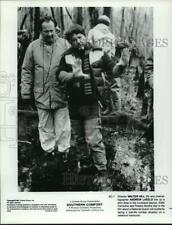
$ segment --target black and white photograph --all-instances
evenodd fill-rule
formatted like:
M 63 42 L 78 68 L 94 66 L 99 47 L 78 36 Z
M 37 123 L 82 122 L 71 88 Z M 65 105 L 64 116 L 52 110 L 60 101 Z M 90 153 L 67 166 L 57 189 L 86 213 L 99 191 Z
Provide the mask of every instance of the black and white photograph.
M 155 190 L 154 149 L 154 86 L 153 16 L 154 12 L 153 7 L 17 7 L 17 79 L 18 145 L 17 149 L 18 187 L 18 192 L 44 192 L 119 191 L 143 191 L 149 192 Z
M 172 106 L 170 97 L 172 78 L 171 73 L 172 41 L 172 5 L 170 0 L 163 1 L 129 0 L 114 0 L 83 2 L 79 0 L 38 0 L 0 0 L 0 65 L 0 136 L 1 224 L 165 224 L 172 224 L 172 181 L 171 177 L 172 139 Z

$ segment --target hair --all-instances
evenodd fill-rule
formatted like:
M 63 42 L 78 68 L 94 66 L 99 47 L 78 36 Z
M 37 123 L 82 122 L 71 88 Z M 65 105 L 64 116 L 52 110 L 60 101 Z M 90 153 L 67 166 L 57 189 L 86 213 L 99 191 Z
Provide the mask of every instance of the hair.
M 109 17 L 105 15 L 102 15 L 101 17 L 100 15 L 97 21 L 97 24 L 103 23 L 104 25 L 109 26 L 111 22 Z
M 53 22 L 55 27 L 57 26 L 56 21 L 51 17 L 47 15 L 43 17 L 40 21 L 40 27 L 39 25 L 40 29 L 41 32 L 42 28 L 42 24 L 45 22 L 49 22 L 52 21 Z
M 97 22 L 97 24 L 100 24 L 101 23 L 107 26 L 111 25 L 110 24 L 109 22 L 104 20 L 105 19 L 98 19 Z
M 73 35 L 73 34 L 77 34 L 81 33 L 81 34 L 85 35 L 85 32 L 83 27 L 78 24 L 75 24 L 71 26 L 65 33 L 65 39 L 67 39 L 71 44 L 71 39 Z

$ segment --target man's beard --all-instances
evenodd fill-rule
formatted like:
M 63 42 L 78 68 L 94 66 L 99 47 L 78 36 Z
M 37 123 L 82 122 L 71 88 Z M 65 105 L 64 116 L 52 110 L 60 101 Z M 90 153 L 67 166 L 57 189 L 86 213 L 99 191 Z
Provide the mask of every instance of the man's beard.
M 45 43 L 50 44 L 52 44 L 54 41 L 54 37 L 49 37 L 45 39 Z
M 76 49 L 78 56 L 82 56 L 85 50 L 85 48 L 80 48 L 82 49 Z
M 83 45 L 75 47 L 75 50 L 79 53 L 77 54 L 82 54 L 85 49 L 85 45 Z

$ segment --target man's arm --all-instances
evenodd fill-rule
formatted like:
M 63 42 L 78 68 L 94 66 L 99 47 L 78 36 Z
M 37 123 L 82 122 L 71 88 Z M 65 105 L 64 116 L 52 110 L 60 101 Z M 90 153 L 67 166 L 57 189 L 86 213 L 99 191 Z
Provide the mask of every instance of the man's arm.
M 31 99 L 32 93 L 33 77 L 33 72 L 34 67 L 32 50 L 32 44 L 30 44 L 26 52 L 24 60 L 22 67 L 21 82 L 21 93 L 22 99 L 26 100 L 27 99 Z
M 121 75 L 128 64 L 129 62 L 129 57 L 130 55 L 129 50 L 128 48 L 124 48 L 122 52 L 121 56 L 118 63 L 114 66 L 113 70 L 113 74 L 116 78 L 117 77 Z
M 73 77 L 72 68 L 71 66 L 70 68 L 70 66 L 66 64 L 65 60 L 65 56 L 63 56 L 60 61 L 59 68 L 57 75 L 57 79 L 59 80 L 63 83 L 65 83 L 71 81 Z
M 121 53 L 121 58 L 120 58 L 118 63 L 117 63 L 112 59 L 105 53 L 103 57 L 102 56 L 105 73 L 106 71 L 108 75 L 113 77 L 114 78 L 120 77 L 121 73 L 122 74 L 128 63 L 128 52 L 127 52 L 128 50 L 123 51 L 122 55 Z
M 60 62 L 59 70 L 58 75 L 58 79 L 62 82 L 78 81 L 79 80 L 83 77 L 88 77 L 88 75 L 84 74 L 83 74 L 81 66 L 81 61 L 80 59 L 76 59 L 75 63 L 74 64 L 70 66 L 66 64 L 65 60 L 65 56 L 64 58 L 63 56 Z

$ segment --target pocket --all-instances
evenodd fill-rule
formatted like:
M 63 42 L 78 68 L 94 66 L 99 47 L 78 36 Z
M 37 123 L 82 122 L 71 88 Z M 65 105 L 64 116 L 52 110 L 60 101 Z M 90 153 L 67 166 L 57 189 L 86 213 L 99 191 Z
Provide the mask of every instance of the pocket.
M 35 93 L 43 93 L 43 75 L 42 71 L 36 71 L 34 77 L 34 87 L 33 88 Z
M 54 91 L 54 96 L 55 98 L 60 100 L 65 101 L 67 100 L 66 87 L 65 85 L 61 85 L 57 82 L 54 82 L 53 86 L 52 87 L 53 93 Z

